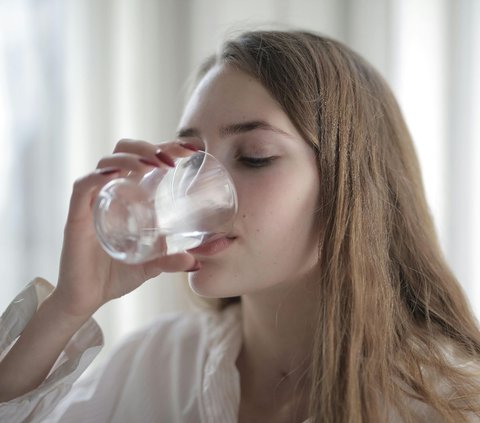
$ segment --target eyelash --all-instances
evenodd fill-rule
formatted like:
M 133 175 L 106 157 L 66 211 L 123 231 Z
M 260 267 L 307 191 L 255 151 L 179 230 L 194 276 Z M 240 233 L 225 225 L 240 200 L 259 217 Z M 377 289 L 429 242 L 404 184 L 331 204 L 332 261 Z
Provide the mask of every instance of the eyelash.
M 245 166 L 253 168 L 257 168 L 264 167 L 270 164 L 275 158 L 274 156 L 268 157 L 254 157 L 240 156 L 239 161 L 243 163 Z

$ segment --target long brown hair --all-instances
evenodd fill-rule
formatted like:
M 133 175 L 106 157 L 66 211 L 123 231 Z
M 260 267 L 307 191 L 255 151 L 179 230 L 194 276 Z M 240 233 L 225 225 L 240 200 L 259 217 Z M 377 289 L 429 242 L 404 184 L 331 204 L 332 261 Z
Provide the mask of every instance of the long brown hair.
M 478 364 L 480 360 L 480 331 L 460 286 L 446 264 L 439 247 L 424 193 L 419 167 L 411 138 L 396 101 L 385 81 L 364 59 L 339 42 L 308 32 L 257 31 L 246 33 L 226 43 L 218 54 L 208 60 L 200 71 L 201 76 L 217 63 L 224 63 L 248 73 L 258 79 L 281 105 L 306 142 L 313 147 L 321 180 L 318 220 L 322 238 L 318 249 L 321 272 L 318 283 L 318 322 L 311 369 L 310 415 L 313 423 L 327 422 L 331 423 L 384 422 L 396 414 L 407 422 L 420 421 L 422 406 L 436 413 L 441 421 L 460 423 L 469 412 L 480 417 L 480 384 L 470 368 L 458 366 L 459 361 Z

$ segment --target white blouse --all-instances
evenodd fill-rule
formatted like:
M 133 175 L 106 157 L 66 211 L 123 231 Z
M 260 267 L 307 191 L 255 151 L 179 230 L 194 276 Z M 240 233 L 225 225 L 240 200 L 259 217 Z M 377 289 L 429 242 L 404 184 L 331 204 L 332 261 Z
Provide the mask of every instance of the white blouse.
M 104 366 L 85 378 L 77 380 L 99 352 L 103 344 L 103 336 L 99 327 L 93 319 L 88 320 L 68 343 L 44 382 L 31 392 L 5 403 L 0 403 L 0 423 L 42 422 L 95 423 L 111 422 L 124 423 L 177 423 L 237 423 L 240 400 L 240 377 L 235 363 L 242 343 L 240 306 L 233 304 L 221 312 L 187 312 L 165 314 L 150 325 L 128 337 L 114 352 Z M 0 359 L 4 356 L 53 287 L 46 281 L 37 277 L 14 299 L 0 319 Z M 438 417 L 426 404 L 410 402 L 409 406 L 416 410 L 419 422 L 438 422 Z M 400 422 L 398 416 L 393 411 L 388 422 Z M 471 422 L 480 422 L 478 418 L 471 417 Z
M 235 363 L 241 347 L 240 306 L 232 305 L 221 313 L 210 312 L 167 313 L 142 330 L 131 335 L 119 346 L 103 367 L 84 379 L 77 380 L 99 352 L 103 344 L 103 334 L 92 318 L 75 334 L 55 364 L 47 378 L 39 387 L 20 397 L 0 405 L 0 422 L 18 423 L 23 422 L 96 422 L 142 423 L 152 422 L 233 423 L 237 421 L 240 398 L 240 379 Z M 43 279 L 37 278 L 26 287 L 12 302 L 0 319 L 0 358 L 6 353 L 53 287 Z

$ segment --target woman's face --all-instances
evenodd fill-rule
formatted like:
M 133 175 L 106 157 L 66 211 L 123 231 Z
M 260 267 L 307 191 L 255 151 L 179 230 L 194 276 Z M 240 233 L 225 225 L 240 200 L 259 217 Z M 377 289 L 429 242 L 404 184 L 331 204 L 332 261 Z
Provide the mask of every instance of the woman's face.
M 222 162 L 232 177 L 238 194 L 238 212 L 228 246 L 214 254 L 192 253 L 201 262 L 201 269 L 189 274 L 190 287 L 199 295 L 209 297 L 229 297 L 257 292 L 292 283 L 311 274 L 317 262 L 318 230 L 314 228 L 315 210 L 318 202 L 319 180 L 313 151 L 302 138 L 278 103 L 256 79 L 227 65 L 212 68 L 198 85 L 188 103 L 180 122 L 179 136 L 209 152 Z

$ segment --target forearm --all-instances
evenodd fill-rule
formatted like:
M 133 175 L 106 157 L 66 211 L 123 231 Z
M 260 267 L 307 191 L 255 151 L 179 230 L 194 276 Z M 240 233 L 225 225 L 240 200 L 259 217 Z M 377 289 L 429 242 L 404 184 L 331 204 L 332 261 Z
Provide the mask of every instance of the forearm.
M 41 305 L 10 350 L 0 363 L 0 402 L 5 402 L 31 391 L 42 383 L 70 339 L 89 317 L 73 317 L 62 314 L 56 306 L 53 297 L 48 297 Z

